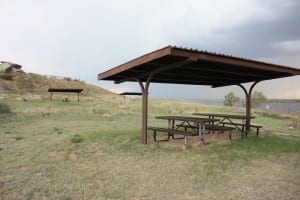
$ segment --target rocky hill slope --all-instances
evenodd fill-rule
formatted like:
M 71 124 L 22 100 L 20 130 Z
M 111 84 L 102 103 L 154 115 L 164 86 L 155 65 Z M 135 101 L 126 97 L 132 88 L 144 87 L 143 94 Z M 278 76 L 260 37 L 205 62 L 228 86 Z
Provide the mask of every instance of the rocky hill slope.
M 88 84 L 84 82 L 79 80 L 66 77 L 64 78 L 53 76 L 48 76 L 31 73 L 26 73 L 22 72 L 15 76 L 12 80 L 2 79 L 0 77 L 0 98 L 8 98 L 14 96 L 20 96 L 28 98 L 28 97 L 33 96 L 37 98 L 41 97 L 42 98 L 49 96 L 48 91 L 49 88 L 82 88 L 83 90 L 81 95 L 86 96 L 96 97 L 100 95 L 112 95 L 114 94 L 100 87 L 94 85 Z

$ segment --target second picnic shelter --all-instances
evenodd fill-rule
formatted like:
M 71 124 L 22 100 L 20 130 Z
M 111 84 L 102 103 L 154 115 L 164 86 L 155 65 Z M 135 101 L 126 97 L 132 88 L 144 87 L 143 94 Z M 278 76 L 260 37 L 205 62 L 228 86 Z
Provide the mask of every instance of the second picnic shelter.
M 186 84 L 189 85 L 202 85 L 211 86 L 212 88 L 237 85 L 244 91 L 246 99 L 246 130 L 249 130 L 251 117 L 251 94 L 255 85 L 262 81 L 293 76 L 300 75 L 300 69 L 274 64 L 237 57 L 215 53 L 194 49 L 190 49 L 173 46 L 168 46 L 152 52 L 120 65 L 105 72 L 98 74 L 98 80 L 108 80 L 113 81 L 118 84 L 128 81 L 137 82 L 140 86 L 142 94 L 142 144 L 147 144 L 148 99 L 148 92 L 150 83 Z M 248 90 L 244 85 L 246 83 L 252 83 Z

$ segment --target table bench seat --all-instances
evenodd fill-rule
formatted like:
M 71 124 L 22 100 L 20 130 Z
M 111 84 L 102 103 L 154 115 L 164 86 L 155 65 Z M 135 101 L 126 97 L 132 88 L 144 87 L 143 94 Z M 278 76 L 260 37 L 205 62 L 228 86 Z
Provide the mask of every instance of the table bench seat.
M 231 127 L 216 125 L 207 125 L 206 124 L 205 129 L 215 131 L 223 131 L 221 132 L 227 131 L 231 131 L 235 129 L 236 128 Z M 175 126 L 179 127 L 185 128 L 186 131 L 188 127 L 189 128 L 197 129 L 197 126 L 191 125 L 193 126 L 187 125 L 177 125 Z
M 224 126 L 227 125 L 240 126 L 242 127 L 242 131 L 244 131 L 245 128 L 245 124 L 239 123 L 222 122 L 220 123 Z M 251 124 L 250 127 L 252 128 L 256 128 L 256 134 L 258 137 L 259 133 L 259 129 L 264 127 L 261 125 Z
M 217 131 L 225 132 L 223 131 L 231 131 L 236 129 L 232 127 L 231 127 L 216 125 L 206 125 L 206 129 L 208 130 Z
M 154 141 L 157 141 L 156 136 L 157 136 L 157 132 L 163 132 L 168 133 L 168 139 L 164 140 L 159 140 L 162 141 L 168 141 L 170 137 L 170 136 L 177 135 L 183 135 L 186 140 L 186 138 L 188 136 L 194 136 L 199 135 L 194 132 L 185 131 L 177 130 L 166 128 L 158 127 L 148 126 L 147 128 L 148 130 L 152 130 L 153 132 Z M 174 138 L 173 136 L 173 139 L 184 139 L 182 138 Z M 185 140 L 185 145 L 186 143 L 186 142 Z
M 232 135 L 231 131 L 235 130 L 235 128 L 231 127 L 216 125 L 207 125 L 206 128 L 208 130 L 210 130 L 214 132 L 216 137 L 218 136 L 218 133 L 222 133 L 226 131 L 230 134 L 228 135 L 230 140 L 232 139 Z
M 218 133 L 222 133 L 226 131 L 230 132 L 229 133 L 229 138 L 231 141 L 231 131 L 235 130 L 235 128 L 233 127 L 224 126 L 223 124 L 223 126 L 217 125 L 206 125 L 205 128 L 207 130 L 214 131 L 216 135 L 216 138 Z M 181 124 L 176 126 L 179 127 L 185 128 L 185 131 L 189 128 L 195 129 L 194 130 L 198 128 L 197 126 L 191 125 Z

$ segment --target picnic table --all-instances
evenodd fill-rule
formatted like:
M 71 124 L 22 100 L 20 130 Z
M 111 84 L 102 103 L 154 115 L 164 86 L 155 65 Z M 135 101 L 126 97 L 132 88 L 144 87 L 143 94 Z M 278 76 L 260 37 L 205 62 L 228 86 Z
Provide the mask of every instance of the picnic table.
M 156 119 L 168 120 L 168 128 L 166 128 L 154 127 L 150 126 L 146 129 L 154 131 L 154 139 L 156 142 L 156 131 L 164 132 L 168 133 L 168 140 L 167 138 L 168 141 L 171 135 L 173 139 L 185 139 L 185 144 L 187 144 L 187 136 L 194 136 L 199 135 L 199 143 L 203 142 L 203 144 L 205 144 L 204 139 L 205 128 L 206 124 L 218 121 L 220 120 L 218 119 L 203 118 L 188 116 L 157 116 Z M 194 131 L 188 131 L 187 129 L 183 130 L 179 130 L 180 125 L 181 126 L 184 125 L 192 129 Z M 174 135 L 182 135 L 185 137 L 181 138 L 175 138 Z M 176 124 L 177 121 L 177 126 Z
M 230 114 L 212 113 L 193 113 L 193 115 L 201 116 L 205 116 L 211 119 L 219 119 L 217 125 L 222 124 L 223 126 L 226 125 L 231 125 L 233 126 L 242 132 L 242 136 L 244 137 L 247 134 L 245 130 L 246 124 L 246 116 L 244 115 Z M 250 127 L 256 128 L 257 130 L 257 136 L 259 133 L 259 129 L 263 127 L 260 125 L 251 124 Z M 250 116 L 251 119 L 253 119 L 256 117 L 254 116 Z M 241 122 L 237 122 L 233 120 L 241 120 Z

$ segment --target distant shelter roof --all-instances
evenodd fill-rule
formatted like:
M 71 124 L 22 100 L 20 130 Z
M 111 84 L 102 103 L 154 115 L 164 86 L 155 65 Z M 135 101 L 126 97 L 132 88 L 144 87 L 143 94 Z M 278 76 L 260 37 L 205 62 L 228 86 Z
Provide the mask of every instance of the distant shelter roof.
M 126 95 L 139 96 L 143 94 L 140 92 L 124 92 L 119 94 L 120 95 L 124 95 L 125 96 Z
M 49 88 L 48 91 L 49 92 L 51 93 L 51 102 L 52 100 L 52 93 L 77 93 L 78 97 L 77 100 L 79 103 L 79 95 L 83 90 L 84 89 L 69 88 Z M 64 100 L 68 101 L 67 99 Z
M 50 88 L 49 87 L 48 92 L 58 92 L 73 93 L 79 93 L 83 91 L 83 89 L 75 89 L 61 88 Z

